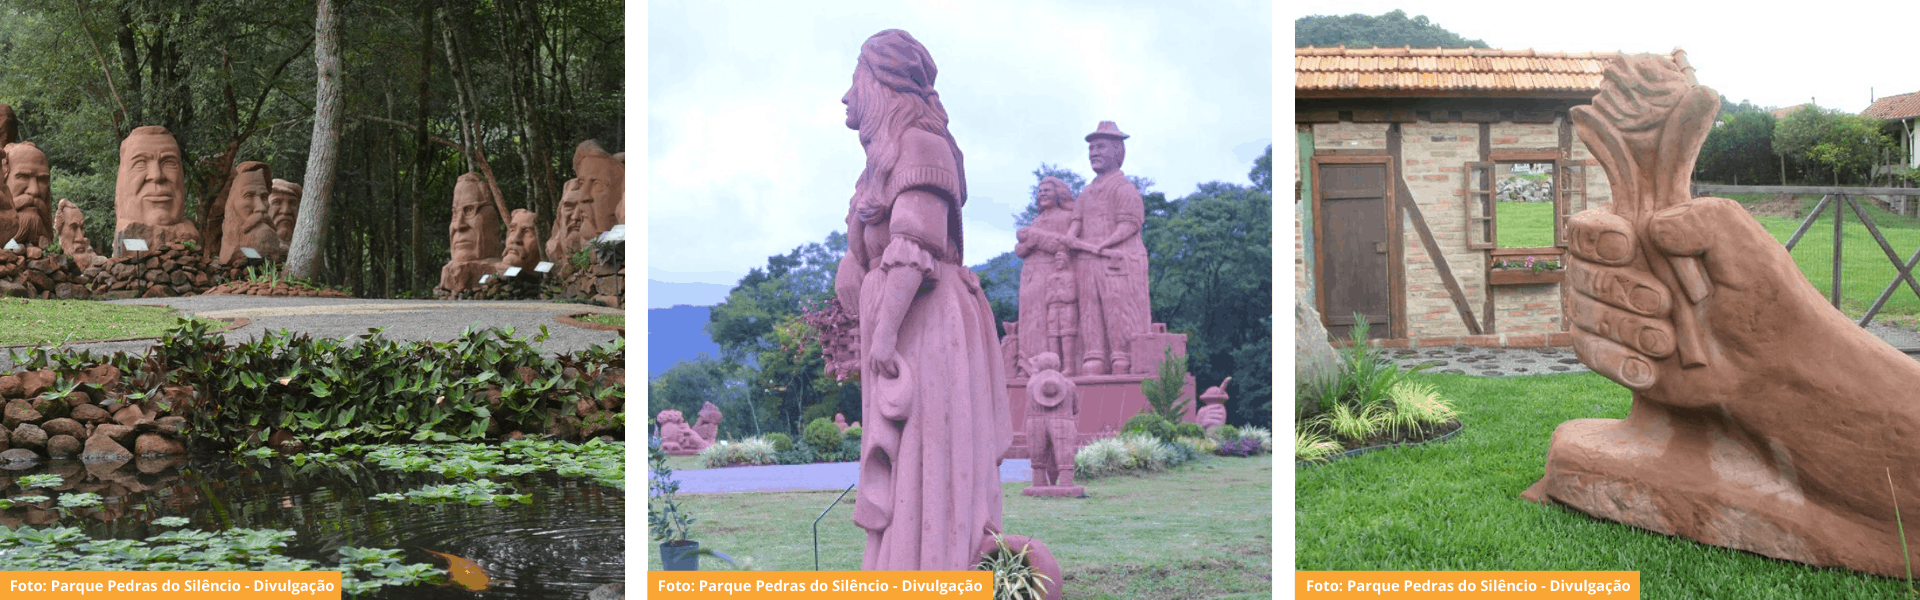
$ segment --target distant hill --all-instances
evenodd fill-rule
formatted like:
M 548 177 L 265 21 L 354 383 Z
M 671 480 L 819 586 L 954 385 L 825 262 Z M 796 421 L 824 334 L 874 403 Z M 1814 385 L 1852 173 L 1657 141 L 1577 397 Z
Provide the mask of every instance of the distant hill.
M 650 308 L 647 312 L 647 334 L 649 379 L 660 375 L 682 360 L 693 360 L 703 353 L 717 360 L 720 356 L 720 349 L 702 328 L 709 320 L 710 309 L 706 306 L 682 306 L 667 308 Z
M 649 279 L 647 294 L 648 309 L 660 309 L 669 308 L 679 305 L 702 306 L 712 306 L 724 302 L 733 286 L 724 284 L 668 282 Z

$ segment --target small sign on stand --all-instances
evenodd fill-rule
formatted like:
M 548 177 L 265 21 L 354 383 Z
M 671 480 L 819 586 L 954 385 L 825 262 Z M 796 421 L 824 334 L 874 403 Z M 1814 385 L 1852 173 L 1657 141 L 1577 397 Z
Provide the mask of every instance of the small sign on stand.
M 537 264 L 534 269 L 537 273 L 545 274 L 550 272 L 555 265 L 553 262 L 542 261 Z
M 507 278 L 517 277 L 521 273 L 522 269 L 516 266 L 517 267 L 510 267 L 503 272 L 503 277 L 509 277 Z
M 249 262 L 254 262 L 263 260 L 263 256 L 255 249 L 251 247 L 241 247 L 240 251 Z
M 491 279 L 491 274 L 483 274 L 479 279 L 479 284 L 485 284 Z
M 150 249 L 144 239 L 134 238 L 125 238 L 120 241 L 122 247 L 128 254 L 131 260 L 137 261 L 145 259 L 144 254 Z

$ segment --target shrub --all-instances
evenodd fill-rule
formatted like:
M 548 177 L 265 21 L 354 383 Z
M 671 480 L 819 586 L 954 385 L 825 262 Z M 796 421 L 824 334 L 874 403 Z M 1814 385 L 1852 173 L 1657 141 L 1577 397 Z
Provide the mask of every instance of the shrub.
M 857 442 L 861 439 L 862 433 L 862 428 L 859 426 L 852 426 L 843 432 L 844 438 Z
M 1172 440 L 1175 436 L 1174 426 L 1159 415 L 1151 412 L 1144 411 L 1128 420 L 1122 430 L 1122 434 L 1135 433 L 1148 436 L 1160 440 Z
M 1251 439 L 1256 440 L 1259 444 L 1260 451 L 1264 453 L 1272 453 L 1272 430 L 1256 426 L 1249 425 L 1240 430 L 1240 435 L 1242 439 Z
M 837 462 L 851 462 L 860 460 L 861 444 L 857 438 L 850 438 L 843 441 L 839 453 Z
M 1402 372 L 1393 361 L 1385 357 L 1385 351 L 1368 344 L 1367 322 L 1363 315 L 1356 315 L 1357 323 L 1350 330 L 1350 342 L 1347 347 L 1338 349 L 1342 362 L 1338 374 L 1329 374 L 1320 378 L 1302 383 L 1297 390 L 1296 421 L 1305 422 L 1314 417 L 1332 412 L 1338 405 L 1346 405 L 1358 412 L 1364 412 L 1370 407 L 1388 400 L 1391 390 L 1407 377 L 1424 369 L 1424 365 Z
M 1205 433 L 1199 424 L 1190 422 L 1181 422 L 1175 426 L 1174 433 L 1176 438 L 1205 438 Z
M 1192 401 L 1183 395 L 1183 389 L 1188 371 L 1188 361 L 1186 355 L 1175 356 L 1170 345 L 1165 350 L 1164 358 L 1158 365 L 1158 378 L 1146 378 L 1140 383 L 1142 391 L 1152 410 L 1165 420 L 1172 422 L 1182 418 Z M 1160 436 L 1161 440 L 1170 440 L 1172 436 Z
M 1223 444 L 1241 439 L 1241 434 L 1238 428 L 1229 424 L 1223 424 L 1214 427 L 1207 432 L 1207 437 L 1219 443 Z
M 817 453 L 810 447 L 804 444 L 792 445 L 789 450 L 776 452 L 775 457 L 776 464 L 784 465 L 811 464 L 817 461 Z
M 776 452 L 786 452 L 793 449 L 791 437 L 784 433 L 777 432 L 767 434 L 763 437 L 772 444 Z
M 720 441 L 702 450 L 698 456 L 705 467 L 714 468 L 742 465 L 763 465 L 774 464 L 776 452 L 773 444 L 764 438 L 751 438 L 738 442 Z
M 1118 437 L 1097 440 L 1082 448 L 1075 455 L 1076 476 L 1084 478 L 1100 477 L 1140 471 L 1160 471 L 1172 465 L 1194 459 L 1198 456 L 1188 454 L 1186 449 L 1175 450 L 1175 443 L 1164 442 L 1144 434 L 1123 434 Z
M 1308 461 L 1323 460 L 1342 449 L 1340 445 L 1332 439 L 1322 435 L 1305 431 L 1296 431 L 1295 459 L 1299 461 Z
M 844 436 L 835 424 L 826 418 L 815 418 L 805 429 L 803 433 L 803 441 L 817 452 L 824 451 L 837 453 L 843 442 Z

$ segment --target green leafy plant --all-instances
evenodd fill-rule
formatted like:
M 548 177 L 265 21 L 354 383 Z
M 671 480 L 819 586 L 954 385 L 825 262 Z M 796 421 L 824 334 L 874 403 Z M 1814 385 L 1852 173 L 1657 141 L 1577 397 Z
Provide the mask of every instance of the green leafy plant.
M 1238 427 L 1228 424 L 1221 424 L 1209 429 L 1206 433 L 1206 437 L 1213 440 L 1218 443 L 1223 443 L 1241 440 L 1241 434 Z
M 1565 268 L 1563 264 L 1558 261 L 1539 259 L 1535 257 L 1527 257 L 1523 260 L 1513 260 L 1495 261 L 1490 264 L 1491 268 L 1496 269 L 1528 270 L 1536 274 L 1549 270 L 1559 270 Z
M 1174 426 L 1174 436 L 1178 438 L 1202 438 L 1206 437 L 1206 432 L 1198 423 L 1186 422 L 1181 422 Z
M 992 534 L 997 548 L 986 553 L 976 570 L 993 572 L 993 591 L 995 600 L 1037 600 L 1046 597 L 1048 591 L 1054 584 L 1051 577 L 1034 568 L 1028 558 L 1030 547 L 1024 546 L 1017 551 L 1010 548 L 1003 537 L 997 532 Z
M 791 437 L 784 433 L 779 432 L 765 434 L 764 438 L 772 444 L 776 452 L 785 452 L 791 450 L 793 446 Z
M 1386 426 L 1392 413 L 1382 405 L 1375 404 L 1356 410 L 1344 404 L 1334 406 L 1334 410 L 1326 414 L 1324 423 L 1335 433 L 1345 438 L 1357 441 L 1365 440 L 1382 431 Z
M 1122 433 L 1135 433 L 1152 437 L 1161 440 L 1170 440 L 1176 438 L 1176 428 L 1156 412 L 1144 411 L 1131 417 L 1123 424 Z
M 833 422 L 825 418 L 817 418 L 808 424 L 803 433 L 803 441 L 817 452 L 838 452 L 844 439 L 843 434 Z
M 772 443 L 763 438 L 750 438 L 739 442 L 719 441 L 701 451 L 699 457 L 703 465 L 709 468 L 716 468 L 740 465 L 766 465 L 775 463 L 777 451 Z
M 57 474 L 48 473 L 46 474 L 41 474 L 22 476 L 15 481 L 24 488 L 52 488 L 57 487 L 64 482 L 63 477 Z
M 1304 430 L 1296 430 L 1295 455 L 1296 460 L 1305 461 L 1323 460 L 1332 455 L 1342 450 L 1341 446 L 1330 437 Z
M 1164 356 L 1158 367 L 1158 377 L 1144 379 L 1141 383 L 1141 389 L 1152 411 L 1170 424 L 1180 422 L 1185 416 L 1191 400 L 1183 397 L 1183 388 L 1188 372 L 1187 357 L 1183 355 L 1175 357 L 1170 346 L 1165 349 Z M 1165 439 L 1172 439 L 1169 434 Z
M 661 449 L 658 435 L 649 438 L 649 461 L 651 473 L 649 487 L 649 525 L 653 541 L 683 546 L 688 540 L 691 525 L 696 519 L 678 505 L 675 496 L 680 484 L 672 478 L 673 469 L 666 463 L 666 453 Z

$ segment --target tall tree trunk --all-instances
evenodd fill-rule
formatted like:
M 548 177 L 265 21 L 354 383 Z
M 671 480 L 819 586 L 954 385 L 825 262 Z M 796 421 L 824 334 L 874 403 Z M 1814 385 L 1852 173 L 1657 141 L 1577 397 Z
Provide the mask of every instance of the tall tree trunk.
M 410 290 L 431 289 L 432 284 L 428 281 L 423 230 L 423 209 L 433 155 L 428 139 L 428 119 L 430 108 L 433 26 L 431 3 L 423 3 L 420 16 L 421 40 L 421 72 L 415 133 L 416 156 L 411 179 L 410 253 L 411 271 Z
M 437 8 L 436 12 L 452 76 L 455 86 L 461 124 L 462 143 L 466 151 L 468 171 L 478 170 L 484 177 L 500 218 L 504 223 L 508 215 L 500 189 L 486 160 L 482 149 L 478 126 L 474 121 L 477 117 L 472 109 L 476 99 L 470 83 L 470 73 L 466 66 L 465 56 L 460 51 L 455 30 L 452 26 L 445 8 Z
M 301 203 L 289 252 L 288 275 L 295 278 L 309 278 L 315 275 L 319 244 L 323 236 L 329 198 L 333 188 L 341 125 L 344 112 L 339 34 L 338 9 L 333 0 L 318 0 L 315 30 L 315 55 L 317 78 L 314 125 Z

